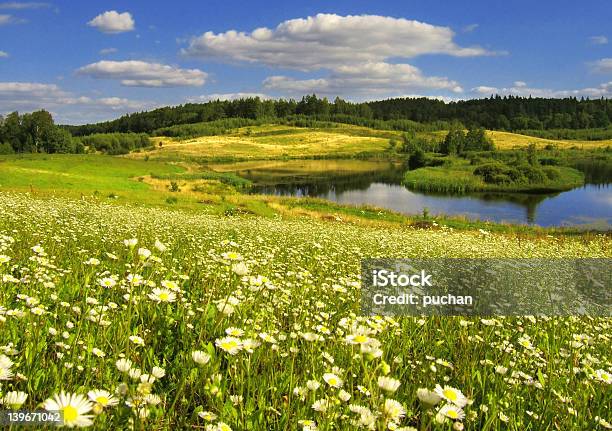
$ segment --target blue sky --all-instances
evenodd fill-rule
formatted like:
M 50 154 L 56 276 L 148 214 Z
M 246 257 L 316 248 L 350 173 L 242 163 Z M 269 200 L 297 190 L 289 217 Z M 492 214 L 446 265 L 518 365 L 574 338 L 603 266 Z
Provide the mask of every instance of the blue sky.
M 400 96 L 423 95 L 451 100 L 487 96 L 493 93 L 557 97 L 574 96 L 612 97 L 612 5 L 608 0 L 576 1 L 398 1 L 225 1 L 133 2 L 100 1 L 0 2 L 0 113 L 48 108 L 59 122 L 76 124 L 115 118 L 126 113 L 171 104 L 253 95 L 300 98 L 306 92 L 358 101 Z

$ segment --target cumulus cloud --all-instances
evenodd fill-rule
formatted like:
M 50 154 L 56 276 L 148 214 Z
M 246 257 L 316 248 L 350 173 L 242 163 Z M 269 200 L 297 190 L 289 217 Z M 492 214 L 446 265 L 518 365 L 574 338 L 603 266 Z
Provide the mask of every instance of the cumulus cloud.
M 267 100 L 273 98 L 266 94 L 262 93 L 240 92 L 235 93 L 216 93 L 210 94 L 191 97 L 187 98 L 187 102 L 192 103 L 202 103 L 217 100 L 225 101 L 228 100 L 233 100 L 258 97 L 263 100 Z
M 263 84 L 266 89 L 288 93 L 301 94 L 312 92 L 325 95 L 368 96 L 373 97 L 378 96 L 382 97 L 402 92 L 427 89 L 432 90 L 445 90 L 457 93 L 464 91 L 457 82 L 441 77 L 425 77 L 418 68 L 408 64 L 391 64 L 383 62 L 371 62 L 360 65 L 351 64 L 336 67 L 330 77 L 314 79 L 297 79 L 284 76 L 273 76 L 266 79 Z
M 46 109 L 53 113 L 57 122 L 64 123 L 80 123 L 105 120 L 120 114 L 151 108 L 157 105 L 151 102 L 131 100 L 117 97 L 103 97 L 97 98 L 74 94 L 64 90 L 55 84 L 31 82 L 0 82 L 0 104 L 3 114 L 14 111 L 31 111 L 41 109 Z
M 417 68 L 409 64 L 395 64 L 395 61 L 427 54 L 442 54 L 460 57 L 482 56 L 496 54 L 478 46 L 470 47 L 459 46 L 454 40 L 455 34 L 450 28 L 407 19 L 374 15 L 342 16 L 331 14 L 319 14 L 303 19 L 294 19 L 282 22 L 273 29 L 262 27 L 248 33 L 231 30 L 220 33 L 207 32 L 190 40 L 187 47 L 181 50 L 184 55 L 195 58 L 261 64 L 276 68 L 293 69 L 305 72 L 327 70 L 331 72 L 327 77 L 297 79 L 281 75 L 271 76 L 264 81 L 264 87 L 271 90 L 297 93 L 314 92 L 325 94 L 345 94 L 357 92 L 373 96 L 425 89 L 430 89 L 460 92 L 462 87 L 456 82 L 444 77 L 427 77 Z
M 0 4 L 0 9 L 24 10 L 25 9 L 36 9 L 47 8 L 51 6 L 49 3 L 39 2 L 4 2 Z
M 512 87 L 505 87 L 501 88 L 486 86 L 479 86 L 471 89 L 471 92 L 477 96 L 504 95 L 511 95 L 527 97 L 557 98 L 574 97 L 580 97 L 599 98 L 601 97 L 608 98 L 612 97 L 612 82 L 603 83 L 596 87 L 588 87 L 580 89 L 568 90 L 558 90 L 543 88 L 538 88 L 530 87 L 525 83 L 521 81 L 516 81 Z
M 107 11 L 97 16 L 87 23 L 90 26 L 95 28 L 104 33 L 110 33 L 110 34 L 126 32 L 134 30 L 135 26 L 135 22 L 132 16 L 129 12 L 119 13 L 114 10 Z
M 594 45 L 604 45 L 608 43 L 608 39 L 607 37 L 602 35 L 597 35 L 599 36 L 593 36 L 589 38 L 590 43 Z
M 208 59 L 213 58 L 263 64 L 274 67 L 291 68 L 306 71 L 310 71 L 322 68 L 332 68 L 349 63 L 380 62 L 392 57 L 410 58 L 425 54 L 445 54 L 462 57 L 485 55 L 491 54 L 481 47 L 460 47 L 453 40 L 454 32 L 449 28 L 406 19 L 372 15 L 350 16 L 341 16 L 333 14 L 319 14 L 305 19 L 294 19 L 282 22 L 274 29 L 262 27 L 248 33 L 231 30 L 223 33 L 206 32 L 200 36 L 192 38 L 188 47 L 182 50 L 183 54 L 193 57 Z
M 9 54 L 7 52 L 3 51 L 0 50 L 0 58 L 5 58 L 9 57 Z
M 205 82 L 208 74 L 198 69 L 182 69 L 177 67 L 156 63 L 152 63 L 143 61 L 131 60 L 129 61 L 101 61 L 84 66 L 78 69 L 77 73 L 99 79 L 110 79 L 119 80 L 123 86 L 148 87 L 170 87 L 193 86 L 202 86 Z
M 115 53 L 118 51 L 116 48 L 104 48 L 99 51 L 100 56 L 101 55 L 106 55 L 110 54 Z
M 594 72 L 607 74 L 612 73 L 612 58 L 604 58 L 599 60 L 592 63 L 591 64 L 591 68 Z

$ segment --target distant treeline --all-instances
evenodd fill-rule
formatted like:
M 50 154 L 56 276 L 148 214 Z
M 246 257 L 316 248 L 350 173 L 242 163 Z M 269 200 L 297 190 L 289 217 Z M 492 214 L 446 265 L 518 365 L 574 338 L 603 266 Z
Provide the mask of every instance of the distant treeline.
M 371 121 L 404 121 L 437 125 L 453 122 L 460 122 L 466 127 L 481 127 L 498 130 L 536 130 L 606 128 L 612 123 L 612 99 L 579 99 L 575 98 L 555 99 L 509 96 L 492 96 L 488 98 L 447 102 L 426 98 L 399 98 L 373 102 L 353 103 L 337 98 L 333 101 L 310 94 L 299 100 L 262 100 L 258 97 L 227 101 L 218 100 L 200 104 L 188 104 L 126 115 L 112 121 L 78 126 L 64 126 L 75 136 L 103 133 L 119 132 L 152 133 L 157 130 L 177 125 L 216 121 L 227 118 L 264 119 L 281 119 L 297 115 L 316 118 L 320 120 L 340 121 L 355 124 L 369 125 Z
M 539 130 L 518 130 L 517 133 L 548 139 L 556 139 L 579 140 L 594 141 L 612 139 L 612 127 L 606 128 L 582 129 L 561 129 Z

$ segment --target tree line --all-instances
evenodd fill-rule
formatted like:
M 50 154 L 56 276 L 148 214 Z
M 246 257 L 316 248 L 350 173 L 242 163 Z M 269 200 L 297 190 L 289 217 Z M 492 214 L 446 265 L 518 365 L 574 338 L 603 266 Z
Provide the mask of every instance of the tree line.
M 608 128 L 612 123 L 612 99 L 578 99 L 574 97 L 561 99 L 508 96 L 492 96 L 488 98 L 445 102 L 441 100 L 425 98 L 398 98 L 372 102 L 354 103 L 338 98 L 332 101 L 313 95 L 304 96 L 299 102 L 293 99 L 263 100 L 258 97 L 227 101 L 217 100 L 198 104 L 192 103 L 125 115 L 115 120 L 93 124 L 65 127 L 75 136 L 99 133 L 120 132 L 151 133 L 156 130 L 177 125 L 216 121 L 227 118 L 264 119 L 279 119 L 294 116 L 314 117 L 319 120 L 342 121 L 350 124 L 407 121 L 417 124 L 432 124 L 440 130 L 452 122 L 459 122 L 467 127 L 514 131 L 522 130 L 577 129 Z

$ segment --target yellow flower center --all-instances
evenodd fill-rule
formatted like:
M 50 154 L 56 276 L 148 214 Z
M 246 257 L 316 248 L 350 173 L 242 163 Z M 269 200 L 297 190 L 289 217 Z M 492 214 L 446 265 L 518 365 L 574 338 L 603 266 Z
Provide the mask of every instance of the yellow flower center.
M 105 406 L 108 404 L 109 400 L 107 397 L 103 396 L 100 396 L 96 398 L 96 402 L 103 406 Z
M 159 294 L 159 298 L 163 301 L 167 301 L 169 298 L 169 294 L 165 292 L 163 292 Z
M 78 413 L 77 409 L 72 406 L 69 405 L 63 408 L 63 416 L 64 422 L 69 423 L 71 423 L 75 421 L 78 417 Z
M 456 411 L 454 410 L 448 410 L 447 413 L 447 415 L 449 418 L 456 419 L 458 418 L 458 415 Z
M 329 384 L 333 386 L 337 384 L 337 380 L 334 378 L 330 378 L 329 380 Z
M 238 344 L 234 341 L 228 341 L 230 342 L 226 342 L 222 343 L 222 345 L 223 349 L 228 350 L 230 350 L 236 347 L 237 345 Z
M 443 391 L 445 398 L 446 398 L 452 401 L 456 401 L 457 399 L 457 394 L 453 391 L 449 389 L 447 389 Z
M 357 343 L 364 343 L 368 340 L 367 336 L 363 335 L 358 335 L 354 337 L 354 341 Z

